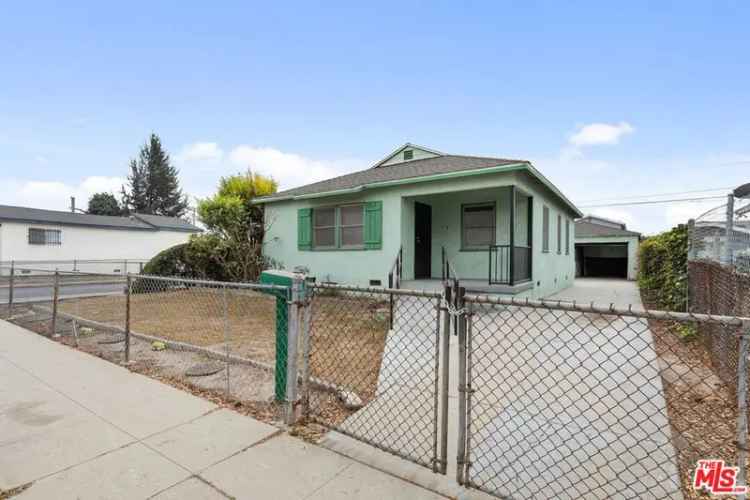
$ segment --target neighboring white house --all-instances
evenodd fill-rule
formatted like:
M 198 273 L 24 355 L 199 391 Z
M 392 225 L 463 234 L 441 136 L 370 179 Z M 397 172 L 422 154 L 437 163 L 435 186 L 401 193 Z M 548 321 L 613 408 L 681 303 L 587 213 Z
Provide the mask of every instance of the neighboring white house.
M 595 216 L 586 216 L 576 221 L 575 230 L 576 277 L 617 277 L 635 280 L 637 276 L 637 259 L 640 233 L 627 230 L 625 223 Z
M 17 261 L 65 261 L 93 259 L 97 260 L 112 259 L 148 260 L 164 249 L 187 241 L 190 235 L 202 231 L 197 227 L 181 219 L 160 216 L 136 214 L 128 217 L 103 216 L 0 205 L 0 262 Z

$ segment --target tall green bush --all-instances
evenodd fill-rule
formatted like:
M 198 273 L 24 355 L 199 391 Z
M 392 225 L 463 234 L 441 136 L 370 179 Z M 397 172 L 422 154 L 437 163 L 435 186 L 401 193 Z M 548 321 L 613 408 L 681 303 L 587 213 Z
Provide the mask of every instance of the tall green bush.
M 688 241 L 687 226 L 680 225 L 668 231 L 647 238 L 640 244 L 638 282 L 641 291 L 649 306 L 678 311 L 685 311 L 687 306 L 687 263 Z

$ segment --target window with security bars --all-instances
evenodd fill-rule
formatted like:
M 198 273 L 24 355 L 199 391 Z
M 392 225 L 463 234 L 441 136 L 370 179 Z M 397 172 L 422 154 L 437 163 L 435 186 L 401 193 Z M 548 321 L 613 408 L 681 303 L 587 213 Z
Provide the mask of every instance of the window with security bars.
M 462 250 L 487 250 L 487 246 L 495 244 L 495 207 L 494 203 L 463 205 L 462 210 Z
M 28 228 L 28 243 L 31 245 L 61 245 L 61 230 L 36 228 Z
M 569 255 L 570 253 L 570 219 L 566 218 L 565 225 L 565 255 Z
M 557 219 L 557 254 L 559 255 L 561 254 L 562 246 L 562 219 L 561 215 L 558 214 Z

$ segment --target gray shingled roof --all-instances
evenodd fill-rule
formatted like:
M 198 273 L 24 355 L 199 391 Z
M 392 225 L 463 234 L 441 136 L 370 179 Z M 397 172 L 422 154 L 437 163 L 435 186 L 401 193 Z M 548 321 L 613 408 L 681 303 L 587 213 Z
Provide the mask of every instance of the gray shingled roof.
M 495 158 L 452 155 L 443 155 L 438 157 L 415 160 L 389 165 L 384 165 L 287 190 L 279 192 L 264 199 L 270 199 L 331 192 L 346 189 L 350 189 L 378 182 L 401 180 L 439 174 L 473 170 L 485 168 L 524 163 L 524 160 L 516 160 Z M 264 201 L 263 197 L 256 201 Z
M 135 217 L 159 229 L 173 230 L 195 232 L 200 231 L 200 229 L 192 224 L 182 219 L 157 215 L 135 214 Z
M 200 228 L 180 219 L 168 217 L 136 214 L 131 217 L 124 217 L 93 215 L 60 211 L 47 210 L 23 207 L 0 205 L 0 221 L 11 221 L 31 223 L 69 225 L 116 229 L 139 230 L 153 231 L 158 230 L 168 230 L 194 232 L 200 232 Z
M 610 236 L 621 236 L 625 237 L 640 236 L 640 233 L 623 229 L 603 225 L 581 220 L 575 222 L 575 238 L 585 238 Z

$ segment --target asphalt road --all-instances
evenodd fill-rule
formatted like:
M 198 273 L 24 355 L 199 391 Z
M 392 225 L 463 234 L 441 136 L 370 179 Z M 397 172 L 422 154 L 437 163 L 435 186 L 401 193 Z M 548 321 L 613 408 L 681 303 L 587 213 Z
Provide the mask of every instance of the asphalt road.
M 124 287 L 124 283 L 85 283 L 83 284 L 67 284 L 60 289 L 60 298 L 79 296 L 111 294 L 123 293 Z M 14 291 L 14 303 L 32 302 L 39 301 L 51 300 L 53 296 L 53 287 L 44 285 L 42 286 L 35 286 L 17 287 Z M 9 291 L 8 287 L 0 287 L 0 303 L 7 303 Z

